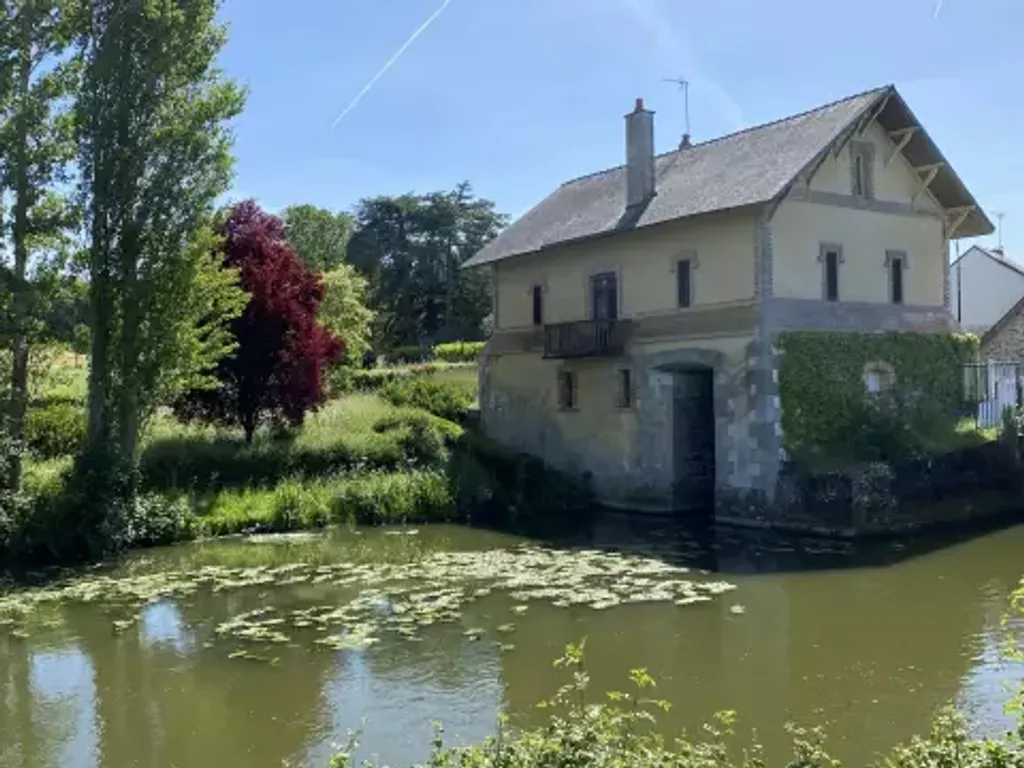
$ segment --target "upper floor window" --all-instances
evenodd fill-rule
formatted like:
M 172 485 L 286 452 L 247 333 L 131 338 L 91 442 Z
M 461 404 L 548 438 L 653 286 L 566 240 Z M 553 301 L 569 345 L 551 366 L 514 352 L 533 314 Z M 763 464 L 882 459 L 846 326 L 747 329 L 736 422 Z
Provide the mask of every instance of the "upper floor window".
M 852 194 L 858 197 L 873 198 L 873 169 L 874 147 L 870 142 L 851 142 L 851 149 Z
M 902 251 L 891 250 L 886 252 L 886 266 L 888 275 L 889 291 L 889 295 L 891 303 L 900 304 L 904 303 L 904 271 L 907 265 L 907 258 L 906 253 Z
M 842 251 L 841 246 L 830 244 L 822 244 L 820 248 L 819 259 L 822 263 L 823 269 L 823 297 L 825 301 L 835 302 L 839 300 L 839 279 L 840 265 L 842 261 Z
M 533 285 L 531 294 L 532 296 L 532 321 L 534 325 L 543 325 L 543 291 L 541 285 Z
M 676 276 L 677 278 L 677 300 L 679 308 L 687 308 L 692 306 L 692 279 L 693 261 L 689 258 L 685 258 L 677 262 Z
M 618 297 L 617 276 L 615 272 L 604 272 L 591 276 L 591 312 L 593 320 L 613 320 L 618 318 Z

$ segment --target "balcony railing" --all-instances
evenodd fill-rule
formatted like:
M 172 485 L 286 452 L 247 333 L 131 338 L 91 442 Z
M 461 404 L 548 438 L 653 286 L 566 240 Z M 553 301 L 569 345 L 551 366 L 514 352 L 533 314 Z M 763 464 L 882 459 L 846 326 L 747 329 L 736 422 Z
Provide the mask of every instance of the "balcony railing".
M 544 328 L 544 357 L 557 359 L 620 356 L 624 351 L 630 321 L 618 320 L 591 320 L 547 325 Z

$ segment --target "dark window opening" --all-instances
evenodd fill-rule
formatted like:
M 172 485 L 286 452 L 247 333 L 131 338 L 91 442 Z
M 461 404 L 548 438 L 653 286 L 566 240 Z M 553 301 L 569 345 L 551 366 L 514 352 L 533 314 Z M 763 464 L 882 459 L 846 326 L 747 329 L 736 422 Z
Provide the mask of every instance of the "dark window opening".
M 824 260 L 825 272 L 825 300 L 834 302 L 839 300 L 839 255 L 837 251 L 831 250 L 826 252 Z
M 539 325 L 543 324 L 543 299 L 542 286 L 535 284 L 532 288 L 532 321 L 534 325 Z
M 618 374 L 617 407 L 622 408 L 631 408 L 633 396 L 632 391 L 631 371 L 628 369 L 619 369 Z
M 618 302 L 617 277 L 614 271 L 595 275 L 591 278 L 592 320 L 616 320 L 618 315 Z
M 678 306 L 682 308 L 687 308 L 691 306 L 692 302 L 692 264 L 690 259 L 678 261 L 677 268 L 677 290 Z
M 575 374 L 570 371 L 563 371 L 559 373 L 559 403 L 561 408 L 566 409 L 572 409 L 576 407 L 576 385 Z
M 903 304 L 903 260 L 899 258 L 893 258 L 890 262 L 891 298 L 893 304 Z

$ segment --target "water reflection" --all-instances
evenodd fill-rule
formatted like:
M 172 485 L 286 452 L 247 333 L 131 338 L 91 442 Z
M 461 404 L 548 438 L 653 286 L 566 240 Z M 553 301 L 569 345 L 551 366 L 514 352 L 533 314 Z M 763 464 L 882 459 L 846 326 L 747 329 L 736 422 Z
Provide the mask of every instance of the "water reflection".
M 60 623 L 22 639 L 0 632 L 0 765 L 28 768 L 47 766 L 323 766 L 334 745 L 360 724 L 367 749 L 395 765 L 425 757 L 433 719 L 443 718 L 449 735 L 462 741 L 476 741 L 491 733 L 501 706 L 523 725 L 540 720 L 534 703 L 550 695 L 561 679 L 550 663 L 568 643 L 587 637 L 587 661 L 594 693 L 626 686 L 629 667 L 646 665 L 658 681 L 658 694 L 676 703 L 664 727 L 694 729 L 717 709 L 738 709 L 742 727 L 756 728 L 771 757 L 785 750 L 782 726 L 788 719 L 827 724 L 833 749 L 852 765 L 927 727 L 938 706 L 955 700 L 981 732 L 999 732 L 1010 724 L 1000 705 L 1024 670 L 1000 659 L 1001 617 L 1019 576 L 1024 527 L 945 546 L 880 544 L 866 549 L 848 544 L 682 530 L 621 517 L 604 519 L 571 544 L 650 553 L 695 567 L 724 571 L 740 588 L 718 602 L 686 607 L 655 604 L 626 605 L 605 611 L 532 602 L 524 615 L 512 616 L 510 598 L 496 593 L 465 606 L 461 626 L 432 627 L 419 642 L 387 641 L 366 651 L 325 651 L 300 640 L 278 649 L 276 664 L 228 659 L 236 643 L 216 636 L 216 625 L 241 612 L 272 604 L 283 612 L 337 599 L 329 585 L 310 584 L 191 595 L 148 605 L 138 623 L 119 633 L 112 630 L 114 616 L 98 606 L 68 605 Z M 414 538 L 371 532 L 293 544 L 220 542 L 145 554 L 122 566 L 125 572 L 311 560 L 322 562 L 367 555 L 398 561 L 439 549 L 484 549 L 516 545 L 514 536 L 457 528 L 430 528 Z M 485 629 L 484 639 L 474 643 L 463 631 L 471 626 Z M 495 628 L 514 620 L 515 632 L 503 637 Z M 499 651 L 498 642 L 514 643 L 513 651 Z

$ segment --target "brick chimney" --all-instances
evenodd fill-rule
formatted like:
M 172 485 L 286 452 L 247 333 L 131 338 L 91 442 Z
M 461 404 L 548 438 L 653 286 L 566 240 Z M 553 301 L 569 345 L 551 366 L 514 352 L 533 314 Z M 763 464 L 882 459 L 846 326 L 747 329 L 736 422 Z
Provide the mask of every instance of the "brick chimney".
M 627 206 L 630 207 L 646 203 L 656 194 L 655 185 L 654 129 L 653 121 L 654 113 L 644 107 L 643 99 L 638 98 L 633 111 L 625 116 L 626 124 L 626 142 L 627 158 L 626 162 L 627 190 Z

